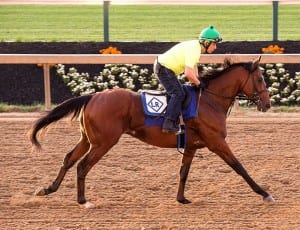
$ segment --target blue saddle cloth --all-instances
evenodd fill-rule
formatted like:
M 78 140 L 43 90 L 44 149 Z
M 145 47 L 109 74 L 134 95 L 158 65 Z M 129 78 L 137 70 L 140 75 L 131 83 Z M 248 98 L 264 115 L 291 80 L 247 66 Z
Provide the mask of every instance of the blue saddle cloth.
M 190 103 L 182 111 L 183 120 L 184 122 L 188 120 L 197 116 L 197 101 L 195 88 L 192 86 L 186 85 L 182 86 L 185 87 L 187 93 L 189 93 L 191 98 Z M 144 111 L 144 125 L 147 126 L 161 126 L 165 117 L 163 117 L 164 113 L 155 115 L 153 114 L 149 115 L 149 111 L 147 111 L 147 108 L 145 96 L 146 95 L 142 94 L 142 100 Z

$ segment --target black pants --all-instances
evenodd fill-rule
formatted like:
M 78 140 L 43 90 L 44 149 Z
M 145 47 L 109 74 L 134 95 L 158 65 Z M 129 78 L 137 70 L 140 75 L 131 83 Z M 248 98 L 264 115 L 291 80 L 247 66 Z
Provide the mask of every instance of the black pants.
M 185 93 L 183 89 L 182 85 L 173 71 L 163 66 L 161 66 L 157 74 L 161 84 L 162 84 L 166 91 L 169 96 L 170 94 L 170 100 L 168 103 L 167 110 L 166 108 L 165 118 L 175 121 L 177 121 L 180 115 L 182 107 L 182 104 L 185 97 Z

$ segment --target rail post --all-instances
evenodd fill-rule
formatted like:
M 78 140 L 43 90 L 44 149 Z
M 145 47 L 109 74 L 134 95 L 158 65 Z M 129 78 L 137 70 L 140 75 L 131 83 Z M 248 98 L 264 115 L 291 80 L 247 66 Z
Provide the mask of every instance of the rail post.
M 43 64 L 44 80 L 44 84 L 45 100 L 45 110 L 48 111 L 51 109 L 51 95 L 50 78 L 50 65 L 48 64 Z
M 273 11 L 273 41 L 278 41 L 278 0 L 274 0 L 272 1 Z
M 104 42 L 109 42 L 109 7 L 110 1 L 104 0 L 103 3 L 103 23 L 104 29 L 103 27 L 104 31 Z

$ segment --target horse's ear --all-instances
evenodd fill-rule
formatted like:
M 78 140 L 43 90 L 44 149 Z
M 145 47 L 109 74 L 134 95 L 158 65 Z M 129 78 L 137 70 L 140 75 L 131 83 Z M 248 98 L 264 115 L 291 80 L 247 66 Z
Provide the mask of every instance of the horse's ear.
M 258 62 L 260 62 L 262 57 L 261 54 L 258 59 Z
M 261 55 L 258 59 L 253 62 L 252 66 L 251 70 L 252 68 L 252 71 L 256 70 L 258 67 L 260 63 L 261 57 Z
M 254 62 L 254 64 L 258 65 L 260 63 L 261 59 L 262 56 L 259 56 Z

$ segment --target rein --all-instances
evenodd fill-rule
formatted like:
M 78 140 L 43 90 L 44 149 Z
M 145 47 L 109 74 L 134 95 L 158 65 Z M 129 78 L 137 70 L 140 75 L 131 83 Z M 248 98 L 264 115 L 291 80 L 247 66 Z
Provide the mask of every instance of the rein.
M 253 90 L 253 94 L 250 98 L 245 95 L 238 95 L 240 94 L 233 96 L 226 96 L 213 92 L 213 91 L 206 88 L 200 88 L 200 90 L 198 95 L 197 110 L 197 114 L 198 112 L 198 108 L 202 94 L 202 90 L 212 95 L 222 98 L 226 99 L 231 100 L 231 103 L 228 110 L 227 111 L 227 117 L 229 116 L 233 106 L 236 99 L 241 100 L 245 100 L 253 102 L 254 104 L 258 104 L 260 101 L 260 94 L 264 92 L 268 92 L 268 90 L 266 89 L 259 91 L 258 91 L 254 80 L 253 71 L 249 71 L 247 78 L 242 85 L 241 90 L 243 92 L 250 78 L 252 79 Z M 177 150 L 180 154 L 184 156 L 188 156 L 194 158 L 198 158 L 203 159 L 208 157 L 212 155 L 214 153 L 210 152 L 209 154 L 203 155 L 200 154 L 196 155 L 189 155 L 182 152 L 178 147 Z
M 234 100 L 236 99 L 241 100 L 245 100 L 250 101 L 255 104 L 256 104 L 260 101 L 260 97 L 259 95 L 264 92 L 268 92 L 268 90 L 266 89 L 259 91 L 257 89 L 254 82 L 254 78 L 252 74 L 253 73 L 249 71 L 248 77 L 247 78 L 243 84 L 241 92 L 243 90 L 247 84 L 250 78 L 252 79 L 253 87 L 253 95 L 252 97 L 248 97 L 244 95 L 230 96 L 226 96 L 215 93 L 212 91 L 208 89 L 205 89 L 206 92 L 212 95 L 226 99 L 232 100 L 232 102 L 230 108 L 230 112 L 233 105 Z

